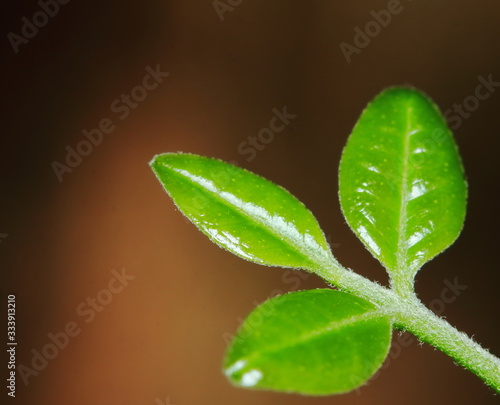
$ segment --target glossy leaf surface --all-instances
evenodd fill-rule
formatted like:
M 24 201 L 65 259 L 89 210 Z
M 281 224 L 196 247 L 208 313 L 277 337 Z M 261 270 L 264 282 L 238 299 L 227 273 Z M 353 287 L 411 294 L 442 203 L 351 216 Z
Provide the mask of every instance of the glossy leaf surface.
M 331 254 L 324 236 L 316 220 L 308 209 L 286 190 L 259 176 L 248 171 L 218 160 L 190 154 L 175 153 L 159 155 L 152 160 L 151 166 L 157 177 L 180 210 L 204 233 L 213 241 L 220 246 L 243 258 L 260 264 L 322 271 L 326 263 L 332 263 Z
M 450 245 L 458 237 L 464 222 L 466 203 L 466 186 L 463 170 L 457 148 L 452 135 L 438 109 L 428 97 L 413 88 L 390 88 L 378 95 L 365 109 L 350 136 L 341 159 L 339 178 L 339 192 L 342 210 L 349 225 L 370 251 L 393 274 L 403 275 L 411 279 L 421 266 Z
M 257 307 L 248 317 L 227 349 L 224 365 L 225 373 L 234 385 L 250 388 L 274 390 L 315 395 L 324 395 L 347 392 L 361 386 L 380 367 L 388 353 L 391 339 L 391 322 L 370 302 L 346 293 L 329 289 L 317 289 L 297 292 L 276 297 Z

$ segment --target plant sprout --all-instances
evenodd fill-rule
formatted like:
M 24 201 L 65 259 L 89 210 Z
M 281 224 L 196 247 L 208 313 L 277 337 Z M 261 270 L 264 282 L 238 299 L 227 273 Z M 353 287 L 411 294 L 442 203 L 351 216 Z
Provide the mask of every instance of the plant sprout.
M 274 297 L 256 308 L 249 316 L 227 349 L 223 363 L 224 372 L 233 384 L 243 387 L 315 395 L 328 395 L 348 392 L 361 386 L 380 368 L 388 354 L 393 330 L 407 331 L 450 356 L 454 361 L 477 375 L 496 391 L 500 393 L 500 360 L 424 306 L 414 291 L 414 278 L 422 266 L 453 243 L 462 229 L 466 208 L 467 187 L 458 149 L 443 117 L 433 102 L 418 90 L 407 87 L 393 87 L 383 91 L 365 109 L 354 128 L 343 151 L 339 172 L 339 195 L 343 215 L 358 238 L 388 272 L 391 286 L 384 287 L 342 266 L 332 254 L 324 235 L 312 213 L 286 190 L 257 175 L 219 160 L 183 153 L 168 153 L 155 156 L 150 164 L 156 176 L 179 209 L 200 230 L 219 246 L 247 260 L 263 265 L 302 269 L 316 274 L 338 289 L 327 288 L 301 291 Z M 258 320 L 264 320 L 258 328 L 251 328 Z

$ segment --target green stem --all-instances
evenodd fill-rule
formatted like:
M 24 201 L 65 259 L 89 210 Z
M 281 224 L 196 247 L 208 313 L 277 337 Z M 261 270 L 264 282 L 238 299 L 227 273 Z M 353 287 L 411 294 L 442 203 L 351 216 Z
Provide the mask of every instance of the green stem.
M 430 344 L 437 348 L 455 360 L 456 363 L 461 365 L 478 376 L 498 393 L 500 393 L 500 359 L 493 355 L 464 333 L 459 331 L 442 318 L 436 315 L 422 304 L 413 293 L 411 297 L 399 295 L 394 291 L 371 281 L 362 276 L 340 266 L 335 261 L 335 266 L 330 266 L 322 275 L 326 280 L 341 289 L 366 299 L 386 309 L 389 316 L 393 317 L 395 327 L 412 333 L 423 342 Z
M 411 299 L 415 297 L 414 284 L 412 280 L 408 280 L 407 277 L 398 277 L 395 275 L 391 275 L 390 280 L 390 284 L 391 290 L 395 292 L 399 296 L 407 299 Z
M 498 393 L 500 393 L 500 359 L 495 356 L 485 349 L 464 333 L 459 331 L 442 318 L 436 315 L 422 304 L 419 300 L 417 303 L 413 303 L 402 312 L 400 312 L 397 318 L 401 328 L 412 333 L 422 341 L 431 345 L 437 348 L 455 360 L 456 363 L 461 365 L 475 374 Z

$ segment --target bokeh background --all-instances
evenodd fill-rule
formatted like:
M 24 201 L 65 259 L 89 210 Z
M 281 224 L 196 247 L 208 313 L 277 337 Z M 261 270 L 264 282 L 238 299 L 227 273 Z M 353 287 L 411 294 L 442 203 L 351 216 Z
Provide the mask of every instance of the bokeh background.
M 248 263 L 216 247 L 181 216 L 146 165 L 154 154 L 171 151 L 191 152 L 233 161 L 286 187 L 315 213 L 341 263 L 385 284 L 385 272 L 349 230 L 340 212 L 337 194 L 337 169 L 342 148 L 363 106 L 386 85 L 411 84 L 427 92 L 444 111 L 474 94 L 479 75 L 500 81 L 500 4 L 496 1 L 400 1 L 400 12 L 348 63 L 339 45 L 343 42 L 353 45 L 355 30 L 374 20 L 372 11 L 387 10 L 387 1 L 221 1 L 219 15 L 212 1 L 140 1 L 67 2 L 15 53 L 7 34 L 21 34 L 24 16 L 29 22 L 42 7 L 36 1 L 6 2 L 2 14 L 2 136 L 0 142 L 0 257 L 2 280 L 2 308 L 6 307 L 6 294 L 17 294 L 18 363 L 30 367 L 34 351 L 40 351 L 72 321 L 80 330 L 37 374 L 17 379 L 16 403 L 59 404 L 328 404 L 494 404 L 499 399 L 475 376 L 457 366 L 445 355 L 408 337 L 397 336 L 389 363 L 376 379 L 355 393 L 335 397 L 317 398 L 233 389 L 220 371 L 226 341 L 247 314 L 275 290 L 287 291 L 325 286 L 320 279 Z M 500 89 L 496 88 L 455 130 L 470 184 L 468 215 L 461 238 L 445 253 L 426 265 L 417 278 L 417 290 L 424 303 L 438 302 L 448 279 L 468 287 L 442 310 L 448 320 L 499 355 L 498 233 L 499 135 Z M 65 163 L 68 146 L 74 148 L 85 138 L 81 131 L 96 128 L 107 117 L 116 127 L 60 182 L 53 169 L 53 162 Z M 122 120 L 111 108 L 113 101 L 142 83 L 147 67 L 157 67 L 170 75 Z M 297 117 L 253 158 L 239 146 L 269 124 L 274 108 L 284 108 Z M 112 269 L 124 269 L 132 278 L 120 293 L 110 295 L 105 291 L 113 277 Z M 86 300 L 98 297 L 112 301 L 92 312 Z

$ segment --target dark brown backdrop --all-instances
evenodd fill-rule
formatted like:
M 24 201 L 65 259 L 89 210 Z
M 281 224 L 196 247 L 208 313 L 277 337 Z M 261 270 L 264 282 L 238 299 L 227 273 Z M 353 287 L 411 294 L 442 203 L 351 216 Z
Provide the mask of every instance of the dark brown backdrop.
M 496 1 L 429 2 L 402 0 L 390 22 L 347 62 L 339 44 L 353 44 L 355 30 L 374 20 L 373 13 L 388 8 L 388 2 L 255 1 L 245 0 L 219 18 L 211 1 L 67 2 L 15 53 L 7 34 L 20 34 L 25 16 L 29 22 L 42 7 L 34 1 L 5 4 L 3 31 L 0 233 L 0 258 L 3 280 L 2 309 L 8 294 L 17 294 L 18 365 L 30 366 L 34 353 L 45 351 L 54 356 L 34 375 L 17 379 L 17 403 L 58 404 L 295 404 L 496 403 L 499 399 L 474 376 L 456 366 L 444 354 L 412 341 L 407 348 L 396 342 L 389 365 L 375 380 L 357 392 L 332 398 L 312 398 L 242 390 L 231 387 L 220 371 L 226 337 L 234 332 L 242 318 L 275 289 L 286 291 L 324 286 L 315 275 L 303 280 L 280 269 L 263 268 L 237 258 L 213 245 L 177 212 L 146 165 L 154 154 L 169 151 L 187 151 L 234 161 L 286 187 L 315 213 L 341 262 L 376 280 L 387 282 L 383 270 L 355 238 L 341 217 L 337 195 L 337 168 L 342 147 L 363 106 L 384 86 L 409 83 L 427 92 L 444 111 L 474 94 L 479 75 L 500 81 L 499 24 L 500 4 Z M 455 132 L 470 183 L 467 223 L 459 240 L 447 252 L 426 265 L 417 278 L 417 290 L 424 301 L 442 309 L 448 320 L 500 355 L 498 335 L 498 244 L 499 122 L 500 91 L 496 89 L 464 118 Z M 94 129 L 107 117 L 115 128 L 60 182 L 53 169 L 54 162 L 64 163 L 68 146 L 75 149 L 85 138 L 82 131 Z M 297 117 L 249 162 L 250 155 L 241 144 L 267 126 L 275 108 L 285 107 Z M 170 74 L 152 91 L 134 93 L 145 98 L 128 116 L 121 100 L 111 108 L 113 101 L 143 82 L 147 67 L 157 68 Z M 447 280 L 468 286 L 452 303 L 438 303 Z M 68 326 L 76 334 L 55 354 L 46 347 Z M 131 279 L 120 289 L 113 279 L 123 267 Z M 92 309 L 87 300 L 95 297 L 109 304 Z

